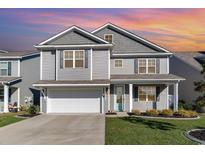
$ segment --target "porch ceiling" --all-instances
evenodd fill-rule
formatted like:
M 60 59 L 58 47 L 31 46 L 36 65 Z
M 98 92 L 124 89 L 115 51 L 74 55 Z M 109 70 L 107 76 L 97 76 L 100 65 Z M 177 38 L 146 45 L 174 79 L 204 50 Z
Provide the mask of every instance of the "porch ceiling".
M 149 82 L 159 83 L 176 82 L 178 82 L 182 80 L 186 80 L 185 79 L 179 76 L 178 76 L 171 74 L 134 74 L 126 75 L 122 74 L 124 75 L 111 75 L 111 82 L 135 82 L 142 83 L 140 82 L 151 83 Z

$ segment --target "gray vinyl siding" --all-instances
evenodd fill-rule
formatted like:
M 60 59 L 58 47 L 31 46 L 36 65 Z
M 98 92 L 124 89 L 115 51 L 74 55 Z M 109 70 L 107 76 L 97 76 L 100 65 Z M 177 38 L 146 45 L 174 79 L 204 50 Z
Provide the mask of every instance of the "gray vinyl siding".
M 110 70 L 112 75 L 117 74 L 133 74 L 135 73 L 134 68 L 135 62 L 134 64 L 134 59 L 122 59 L 123 63 L 123 67 L 121 68 L 115 68 L 115 64 L 114 66 L 115 62 L 114 64 L 115 59 L 113 59 L 111 59 L 110 65 L 111 69 Z M 120 59 L 121 58 L 116 58 L 116 59 Z
M 13 60 L 7 59 L 9 60 L 0 60 L 1 61 L 6 61 L 11 62 L 11 76 L 14 77 L 18 77 L 18 68 L 19 70 L 18 65 L 18 60 Z
M 92 54 L 92 74 L 93 74 L 92 78 L 95 79 L 109 79 L 109 60 L 110 60 L 109 56 L 109 52 L 108 50 L 106 51 L 93 51 Z
M 167 100 L 168 94 L 167 96 L 167 92 L 168 88 L 164 85 L 155 85 L 159 87 L 160 87 L 160 92 L 159 96 L 160 98 L 158 102 L 141 102 L 134 100 L 133 103 L 133 109 L 137 109 L 141 111 L 141 112 L 145 112 L 147 110 L 154 109 L 156 105 L 156 109 L 159 110 L 167 109 L 169 108 Z
M 109 28 L 105 28 L 101 30 L 94 34 L 104 39 L 104 34 L 113 34 L 113 43 L 114 45 L 113 50 L 117 52 L 158 52 L 140 43 L 135 41 L 135 40 L 132 39 L 127 37 L 128 36 L 123 35 L 118 32 L 115 31 Z
M 92 40 L 91 40 L 88 38 L 77 33 L 72 31 L 72 32 L 67 33 L 64 35 L 46 44 L 53 45 L 66 45 L 64 44 L 68 45 L 83 44 L 96 44 L 96 42 Z
M 91 78 L 91 69 L 90 71 L 91 66 L 89 65 L 91 65 L 90 61 L 91 57 L 91 53 L 89 49 L 88 51 L 88 68 L 60 68 L 60 51 L 57 51 L 56 56 L 57 54 L 57 62 L 56 60 L 57 68 L 57 80 L 90 80 Z
M 201 68 L 197 68 L 190 64 L 192 62 L 186 62 L 183 60 L 174 55 L 174 56 L 170 58 L 170 73 L 180 76 L 186 79 L 185 81 L 181 81 L 179 84 L 179 90 L 178 88 L 179 94 L 179 100 L 183 100 L 188 104 L 195 103 L 195 100 L 201 95 L 200 93 L 195 91 L 194 88 L 195 90 L 194 82 L 202 80 L 204 80 L 204 78 L 202 74 L 201 75 L 202 66 Z M 170 89 L 170 94 L 174 95 L 173 94 L 173 88 Z
M 121 68 L 115 68 L 114 64 L 115 59 L 121 59 L 122 58 L 117 58 L 113 59 L 112 58 L 110 64 L 111 70 L 110 68 L 111 74 L 111 75 L 122 74 L 134 74 L 139 72 L 137 71 L 136 73 L 135 68 L 135 59 L 133 58 L 124 58 L 122 59 L 123 61 L 123 67 Z M 168 73 L 167 66 L 168 65 L 167 62 L 167 58 L 157 58 L 161 61 L 160 62 L 159 65 L 160 63 L 159 70 L 160 68 L 159 74 L 166 74 Z M 137 68 L 136 68 L 137 70 L 139 69 Z M 157 62 L 156 65 L 158 64 Z
M 18 68 L 19 70 L 18 65 L 18 60 L 14 60 L 16 61 L 11 61 L 11 76 L 18 77 Z
M 20 70 L 20 74 L 22 78 L 21 82 L 20 82 L 16 84 L 12 85 L 12 87 L 20 88 L 20 104 L 22 104 L 25 102 L 25 98 L 28 97 L 33 98 L 34 100 L 34 104 L 39 104 L 40 91 L 32 86 L 32 84 L 40 80 L 40 56 L 33 56 L 35 57 L 26 58 L 22 59 L 20 65 L 21 69 Z
M 43 51 L 41 55 L 42 55 L 42 80 L 55 80 L 55 51 Z
M 10 102 L 13 103 L 18 101 L 18 88 L 14 87 L 10 87 Z
M 160 74 L 167 74 L 168 73 L 167 66 L 168 68 L 167 58 L 160 58 Z

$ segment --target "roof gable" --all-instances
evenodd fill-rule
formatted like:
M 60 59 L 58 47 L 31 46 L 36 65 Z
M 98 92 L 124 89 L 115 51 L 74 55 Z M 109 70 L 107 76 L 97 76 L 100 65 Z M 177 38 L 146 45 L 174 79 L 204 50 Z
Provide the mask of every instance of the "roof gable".
M 94 35 L 89 32 L 86 31 L 81 28 L 76 26 L 73 26 L 60 33 L 55 35 L 52 37 L 40 43 L 39 45 L 43 45 L 58 44 L 56 45 L 63 44 L 81 44 L 109 44 L 108 42 Z M 70 38 L 71 37 L 73 38 Z
M 170 53 L 171 52 L 166 49 L 156 44 L 141 37 L 137 35 L 122 28 L 111 23 L 108 23 L 100 27 L 93 31 L 91 32 L 94 34 L 96 34 L 104 29 L 109 28 L 107 29 L 111 29 L 117 32 L 130 38 L 131 39 L 132 39 L 139 43 L 139 42 L 144 45 L 157 51 L 160 52 Z

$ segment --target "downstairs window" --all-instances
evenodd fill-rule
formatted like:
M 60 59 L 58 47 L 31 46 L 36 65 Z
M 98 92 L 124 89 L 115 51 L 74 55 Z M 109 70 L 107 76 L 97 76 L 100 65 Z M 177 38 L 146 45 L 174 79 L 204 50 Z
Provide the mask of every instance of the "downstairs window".
M 154 86 L 139 86 L 138 89 L 138 93 L 139 101 L 142 102 L 152 102 L 156 101 L 156 87 Z

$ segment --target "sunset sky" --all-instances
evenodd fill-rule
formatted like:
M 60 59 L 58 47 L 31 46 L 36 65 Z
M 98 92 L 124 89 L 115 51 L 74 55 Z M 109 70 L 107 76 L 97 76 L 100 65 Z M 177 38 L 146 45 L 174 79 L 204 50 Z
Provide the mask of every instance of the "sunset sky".
M 111 22 L 129 30 L 162 46 L 172 51 L 205 51 L 205 9 L 0 9 L 0 49 L 7 50 L 31 50 L 35 48 L 32 46 L 38 43 L 63 30 L 72 25 L 77 25 L 85 29 L 90 31 L 108 22 Z

